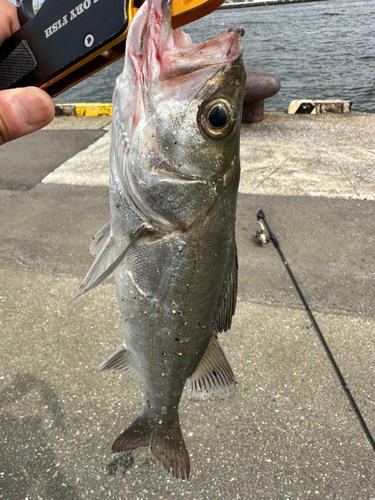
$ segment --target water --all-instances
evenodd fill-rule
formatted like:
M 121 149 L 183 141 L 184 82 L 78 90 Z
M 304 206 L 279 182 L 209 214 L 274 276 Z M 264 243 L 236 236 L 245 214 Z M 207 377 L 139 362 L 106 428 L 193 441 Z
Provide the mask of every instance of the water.
M 281 80 L 282 87 L 278 94 L 266 101 L 266 110 L 286 110 L 291 100 L 302 98 L 321 99 L 336 98 L 353 100 L 353 111 L 375 113 L 375 0 L 330 0 L 318 2 L 220 10 L 183 28 L 197 41 L 236 25 L 245 27 L 244 48 L 244 65 L 262 68 L 278 76 Z M 115 78 L 121 71 L 123 62 L 119 61 L 56 98 L 54 102 L 111 102 Z

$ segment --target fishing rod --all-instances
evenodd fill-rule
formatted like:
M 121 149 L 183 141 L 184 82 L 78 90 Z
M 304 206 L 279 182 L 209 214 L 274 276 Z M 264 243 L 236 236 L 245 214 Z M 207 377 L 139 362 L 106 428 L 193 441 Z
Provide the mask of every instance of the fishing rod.
M 364 430 L 366 435 L 375 451 L 375 441 L 356 402 L 348 385 L 332 353 L 306 300 L 298 284 L 286 259 L 282 251 L 279 243 L 275 235 L 271 229 L 267 221 L 263 210 L 259 210 L 257 217 L 258 222 L 262 229 L 256 233 L 257 241 L 261 246 L 265 246 L 270 239 L 278 251 L 283 262 L 297 291 L 314 326 L 330 360 L 337 374 L 341 384 L 349 399 L 353 409 L 356 413 Z M 264 231 L 265 229 L 260 220 L 263 221 L 267 229 L 269 235 L 269 239 Z

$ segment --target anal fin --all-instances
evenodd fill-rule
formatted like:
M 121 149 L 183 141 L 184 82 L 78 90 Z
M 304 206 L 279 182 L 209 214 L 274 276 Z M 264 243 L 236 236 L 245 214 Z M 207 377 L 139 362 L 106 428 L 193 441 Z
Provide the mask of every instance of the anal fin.
M 233 395 L 235 391 L 236 383 L 235 377 L 216 336 L 214 334 L 204 355 L 196 369 L 187 381 L 188 396 L 192 398 L 201 399 L 224 399 Z
M 139 378 L 139 375 L 135 367 L 130 354 L 125 348 L 124 345 L 120 345 L 98 368 L 98 371 L 115 370 L 121 371 L 134 378 Z

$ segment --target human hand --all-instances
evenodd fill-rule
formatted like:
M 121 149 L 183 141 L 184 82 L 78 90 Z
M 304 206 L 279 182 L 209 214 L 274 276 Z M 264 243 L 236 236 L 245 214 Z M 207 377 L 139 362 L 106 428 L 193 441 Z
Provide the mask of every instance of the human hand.
M 0 91 L 0 145 L 38 130 L 50 123 L 54 117 L 55 113 L 55 109 L 52 100 L 48 94 L 42 90 L 36 87 L 25 87 Z M 0 46 L 9 36 L 20 28 L 16 7 L 7 0 L 0 0 Z

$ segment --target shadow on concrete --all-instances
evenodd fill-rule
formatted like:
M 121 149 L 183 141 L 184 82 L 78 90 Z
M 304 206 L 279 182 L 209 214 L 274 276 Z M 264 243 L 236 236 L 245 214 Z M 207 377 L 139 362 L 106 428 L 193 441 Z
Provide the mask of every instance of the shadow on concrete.
M 10 500 L 18 500 L 22 498 L 26 498 L 36 492 L 43 494 L 49 499 L 78 499 L 74 486 L 68 485 L 65 476 L 61 473 L 50 444 L 50 437 L 46 431 L 46 424 L 39 414 L 21 415 L 17 409 L 17 402 L 33 393 L 37 393 L 40 398 L 40 406 L 45 408 L 45 416 L 50 419 L 51 434 L 64 430 L 64 415 L 56 394 L 52 387 L 44 381 L 28 373 L 23 373 L 15 376 L 9 385 L 5 386 L 0 398 L 0 413 L 1 417 L 0 436 L 0 473 L 0 497 Z
M 0 189 L 25 191 L 35 187 L 47 175 L 58 167 L 67 160 L 97 140 L 107 132 L 104 130 L 43 130 L 36 133 L 5 144 L 1 148 L 0 177 Z

